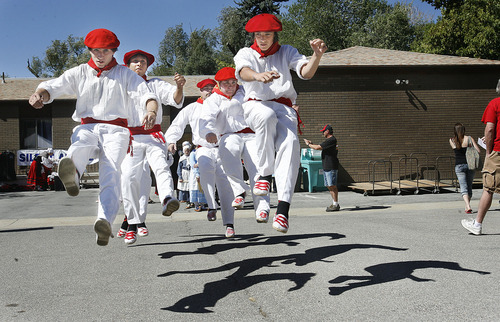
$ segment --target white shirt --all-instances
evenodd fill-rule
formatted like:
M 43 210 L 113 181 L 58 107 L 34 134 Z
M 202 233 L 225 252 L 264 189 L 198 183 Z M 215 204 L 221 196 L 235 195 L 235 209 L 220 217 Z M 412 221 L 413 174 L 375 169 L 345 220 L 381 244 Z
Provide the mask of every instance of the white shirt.
M 192 130 L 192 140 L 193 144 L 206 147 L 215 147 L 215 145 L 207 142 L 204 137 L 206 136 L 200 137 L 199 120 L 204 104 L 193 102 L 182 109 L 170 125 L 168 129 L 165 133 L 165 137 L 167 144 L 173 143 L 175 144 L 182 136 L 186 127 L 188 123 Z
M 234 133 L 242 130 L 248 127 L 247 123 L 245 122 L 242 104 L 245 92 L 242 86 L 239 87 L 234 96 L 230 99 L 215 92 L 203 102 L 204 107 L 202 110 L 199 122 L 200 134 L 201 137 L 205 137 L 209 133 L 213 133 L 219 136 L 229 133 Z
M 177 87 L 165 81 L 158 78 L 148 79 L 147 83 L 152 92 L 156 94 L 163 105 L 169 105 L 177 108 L 178 109 L 182 108 L 184 100 L 184 96 L 179 104 L 175 103 L 174 94 L 177 89 Z M 162 114 L 163 110 L 159 104 L 155 125 L 156 124 L 161 124 L 162 120 Z M 144 116 L 144 110 L 140 118 L 142 120 Z
M 244 86 L 246 91 L 245 100 L 254 99 L 265 101 L 270 100 L 277 99 L 281 97 L 287 98 L 294 102 L 296 102 L 297 94 L 293 86 L 291 73 L 290 70 L 295 70 L 299 78 L 304 79 L 300 73 L 301 68 L 308 63 L 307 58 L 299 53 L 297 49 L 288 45 L 282 45 L 279 50 L 275 54 L 262 58 L 258 52 L 248 47 L 240 49 L 234 58 L 236 69 L 236 77 Z M 269 71 L 275 71 L 279 73 L 280 77 L 269 83 L 264 83 L 256 81 L 246 82 L 242 80 L 239 74 L 243 67 L 248 67 L 258 73 Z
M 119 64 L 107 71 L 103 71 L 99 78 L 96 76 L 98 72 L 87 64 L 83 64 L 65 71 L 60 77 L 40 83 L 38 88 L 42 88 L 48 91 L 50 95 L 50 100 L 44 104 L 50 103 L 56 98 L 63 95 L 76 95 L 77 98 L 75 111 L 72 117 L 74 121 L 80 122 L 82 118 L 90 117 L 99 120 L 108 121 L 120 118 L 125 118 L 128 122 L 128 127 L 141 126 L 142 120 L 138 115 L 146 109 L 146 102 L 150 99 L 155 99 L 160 104 L 155 94 L 151 92 L 144 80 L 128 68 Z

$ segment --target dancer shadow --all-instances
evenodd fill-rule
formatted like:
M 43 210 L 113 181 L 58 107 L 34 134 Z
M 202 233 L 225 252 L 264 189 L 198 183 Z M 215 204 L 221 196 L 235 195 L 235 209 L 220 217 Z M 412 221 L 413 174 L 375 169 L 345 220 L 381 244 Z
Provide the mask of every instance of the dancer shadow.
M 300 244 L 297 240 L 316 238 L 326 237 L 332 240 L 334 240 L 347 237 L 344 235 L 333 233 L 317 233 L 313 234 L 291 235 L 275 236 L 253 235 L 239 235 L 230 242 L 220 243 L 214 244 L 209 246 L 201 247 L 194 251 L 185 251 L 181 252 L 177 251 L 165 252 L 158 255 L 163 259 L 169 259 L 177 256 L 196 255 L 204 254 L 205 255 L 212 255 L 235 249 L 243 249 L 249 247 L 258 247 L 282 244 L 292 247 Z M 207 241 L 207 239 L 196 239 L 185 243 L 202 243 Z M 228 240 L 224 237 L 217 237 L 217 242 L 221 239 Z M 214 241 L 212 238 L 210 241 Z
M 218 267 L 201 270 L 173 271 L 158 275 L 158 277 L 166 277 L 181 274 L 203 274 L 229 271 L 237 268 L 236 272 L 221 280 L 205 284 L 203 292 L 183 298 L 173 305 L 162 309 L 177 312 L 187 312 L 206 313 L 211 312 L 207 307 L 214 307 L 218 301 L 233 292 L 239 291 L 260 283 L 268 281 L 287 280 L 296 284 L 287 291 L 294 291 L 302 288 L 316 273 L 280 273 L 260 275 L 249 275 L 264 267 L 278 267 L 282 264 L 294 264 L 297 266 L 304 266 L 314 262 L 332 262 L 325 259 L 355 249 L 371 249 L 369 248 L 399 251 L 405 251 L 406 249 L 380 245 L 358 244 L 349 244 L 320 247 L 307 250 L 303 253 L 290 254 L 279 256 L 273 256 L 247 259 L 231 263 L 224 264 Z
M 349 281 L 361 281 L 348 283 L 346 286 L 338 286 L 330 287 L 330 295 L 339 295 L 346 291 L 361 287 L 396 281 L 406 279 L 410 279 L 416 282 L 427 282 L 435 280 L 420 278 L 413 275 L 414 271 L 418 269 L 439 268 L 459 271 L 472 272 L 484 275 L 491 273 L 482 271 L 463 268 L 457 263 L 453 262 L 439 261 L 408 261 L 404 262 L 396 262 L 379 264 L 365 268 L 365 270 L 372 275 L 366 276 L 347 276 L 349 275 L 340 276 L 330 281 L 331 284 L 340 284 Z

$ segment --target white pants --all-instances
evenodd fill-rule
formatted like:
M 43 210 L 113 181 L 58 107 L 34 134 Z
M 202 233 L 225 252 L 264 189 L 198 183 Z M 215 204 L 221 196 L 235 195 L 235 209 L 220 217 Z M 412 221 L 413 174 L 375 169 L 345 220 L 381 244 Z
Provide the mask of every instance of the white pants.
M 219 154 L 222 161 L 223 171 L 227 175 L 235 196 L 239 195 L 252 189 L 245 183 L 243 177 L 243 168 L 241 162 L 242 159 L 249 176 L 250 182 L 252 188 L 258 178 L 257 168 L 258 156 L 257 146 L 255 140 L 255 134 L 251 133 L 231 133 L 222 136 L 219 143 Z M 257 196 L 252 194 L 254 208 L 258 214 L 264 210 L 269 212 L 270 208 L 270 200 L 269 195 L 265 196 Z
M 122 194 L 124 211 L 129 224 L 137 224 L 145 222 L 148 202 L 151 190 L 151 185 L 150 166 L 155 176 L 160 202 L 164 201 L 165 197 L 173 195 L 174 186 L 167 155 L 165 143 L 161 142 L 149 134 L 143 134 L 139 135 L 134 135 L 132 143 L 133 148 L 132 153 L 127 154 L 122 164 Z
M 278 200 L 290 203 L 292 198 L 298 174 L 300 163 L 300 146 L 297 133 L 297 126 L 298 122 L 295 110 L 283 104 L 272 101 L 249 101 L 243 104 L 244 113 L 247 124 L 255 131 L 258 156 L 259 160 L 257 166 L 258 172 L 260 176 L 266 176 L 274 174 L 276 182 L 278 196 Z
M 232 202 L 235 197 L 228 179 L 225 173 L 223 172 L 221 160 L 219 156 L 219 148 L 213 148 L 199 147 L 196 152 L 200 174 L 200 183 L 203 189 L 209 209 L 217 209 L 217 205 L 215 199 L 215 189 L 217 189 L 219 197 L 221 209 L 221 213 L 223 221 L 223 225 L 234 224 L 234 209 L 232 206 Z
M 74 128 L 71 140 L 72 144 L 68 150 L 68 155 L 73 161 L 80 175 L 84 172 L 90 158 L 99 157 L 99 184 L 100 190 L 98 208 L 98 219 L 105 219 L 112 224 L 119 210 L 120 204 L 120 166 L 127 152 L 130 135 L 129 129 L 119 126 L 102 123 L 95 123 L 93 124 L 83 124 Z

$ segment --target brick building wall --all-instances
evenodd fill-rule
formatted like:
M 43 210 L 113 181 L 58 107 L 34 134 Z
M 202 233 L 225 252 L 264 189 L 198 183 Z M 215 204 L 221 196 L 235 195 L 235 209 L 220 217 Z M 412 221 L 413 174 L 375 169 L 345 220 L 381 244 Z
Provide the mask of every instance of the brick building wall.
M 497 96 L 495 90 L 500 68 L 495 66 L 481 67 L 434 67 L 412 68 L 390 67 L 372 68 L 321 68 L 314 79 L 309 81 L 294 80 L 295 86 L 299 94 L 300 115 L 305 124 L 304 133 L 300 138 L 301 148 L 306 147 L 302 139 L 307 138 L 318 144 L 324 140 L 319 130 L 327 123 L 332 125 L 339 144 L 340 175 L 339 184 L 346 185 L 351 182 L 361 182 L 368 181 L 368 161 L 381 159 L 388 160 L 391 154 L 396 154 L 392 159 L 394 176 L 416 166 L 416 161 L 408 160 L 411 164 L 400 163 L 399 160 L 403 154 L 409 157 L 414 152 L 420 166 L 436 167 L 436 158 L 454 156 L 447 140 L 453 136 L 454 123 L 461 122 L 466 126 L 466 134 L 471 135 L 475 138 L 483 136 L 484 126 L 481 122 L 482 113 L 489 101 Z M 409 84 L 396 84 L 396 79 L 409 80 Z M 435 172 L 429 171 L 427 176 L 435 176 Z

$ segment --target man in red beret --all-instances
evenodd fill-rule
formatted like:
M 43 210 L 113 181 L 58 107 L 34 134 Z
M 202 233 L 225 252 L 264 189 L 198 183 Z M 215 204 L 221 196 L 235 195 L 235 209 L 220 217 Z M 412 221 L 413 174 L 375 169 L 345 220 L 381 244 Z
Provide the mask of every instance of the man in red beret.
M 163 216 L 169 216 L 179 208 L 179 202 L 174 196 L 174 187 L 170 167 L 174 158 L 168 158 L 163 134 L 161 130 L 162 114 L 163 108 L 158 108 L 153 128 L 146 130 L 144 126 L 128 127 L 133 138 L 132 145 L 132 153 L 127 154 L 122 164 L 122 193 L 123 205 L 126 217 L 117 235 L 124 238 L 125 243 L 132 244 L 137 240 L 137 234 L 146 237 L 149 233 L 145 223 L 151 184 L 150 166 L 155 175 L 159 197 L 162 203 L 162 212 Z M 124 54 L 124 64 L 147 82 L 148 86 L 158 97 L 162 104 L 171 106 L 181 109 L 184 100 L 183 89 L 185 82 L 184 77 L 176 73 L 174 77 L 175 86 L 158 78 L 147 79 L 146 73 L 148 68 L 154 61 L 153 55 L 141 50 L 134 50 Z
M 107 29 L 95 29 L 87 35 L 84 42 L 90 52 L 91 58 L 89 62 L 70 69 L 57 78 L 40 83 L 34 94 L 30 96 L 29 103 L 36 108 L 41 108 L 61 95 L 76 95 L 77 99 L 73 120 L 82 123 L 74 128 L 67 157 L 60 160 L 58 172 L 69 196 L 76 196 L 79 192 L 79 180 L 91 158 L 99 157 L 99 173 L 100 189 L 97 219 L 94 225 L 98 245 L 105 246 L 112 235 L 111 226 L 120 208 L 120 167 L 129 147 L 130 137 L 128 126 L 143 126 L 148 130 L 154 126 L 159 104 L 156 96 L 142 79 L 125 66 L 118 65 L 113 55 L 120 43 L 115 34 Z
M 250 19 L 245 28 L 247 32 L 254 33 L 255 43 L 250 47 L 241 49 L 234 58 L 236 69 L 236 77 L 241 81 L 245 88 L 245 101 L 243 105 L 246 121 L 255 132 L 259 155 L 258 171 L 260 176 L 254 187 L 254 194 L 265 195 L 269 193 L 273 172 L 275 176 L 279 203 L 273 222 L 273 228 L 285 234 L 288 230 L 288 213 L 298 173 L 300 160 L 299 143 L 297 132 L 298 117 L 296 111 L 292 107 L 296 100 L 297 94 L 293 86 L 290 69 L 294 70 L 300 79 L 309 79 L 313 77 L 318 67 L 321 57 L 327 48 L 324 42 L 318 38 L 309 42 L 314 53 L 310 60 L 298 53 L 297 49 L 288 45 L 280 45 L 277 40 L 277 32 L 282 30 L 281 22 L 272 14 L 260 14 Z
M 219 145 L 217 161 L 204 171 L 213 175 L 219 193 L 223 223 L 226 227 L 226 238 L 234 237 L 234 208 L 243 208 L 246 191 L 250 190 L 243 178 L 243 169 L 241 161 L 243 159 L 252 187 L 257 176 L 257 148 L 255 142 L 255 135 L 245 122 L 242 106 L 244 95 L 243 87 L 238 86 L 234 67 L 224 67 L 216 73 L 215 78 L 218 83 L 212 95 L 206 100 L 200 121 L 200 134 L 205 137 L 208 142 Z M 259 196 L 253 195 L 253 202 L 256 213 L 257 222 L 267 222 L 270 209 L 269 196 Z M 203 172 L 202 161 L 200 156 L 200 171 Z
M 187 125 L 190 125 L 192 132 L 192 142 L 197 147 L 196 158 L 201 150 L 205 150 L 212 151 L 217 149 L 216 145 L 206 141 L 204 137 L 200 136 L 200 129 L 199 120 L 204 102 L 211 94 L 214 87 L 217 83 L 212 79 L 205 79 L 197 83 L 197 87 L 200 89 L 201 97 L 194 102 L 188 105 L 181 110 L 170 125 L 165 134 L 166 141 L 168 144 L 168 150 L 173 154 L 176 150 L 176 143 L 182 136 Z M 203 193 L 209 208 L 206 218 L 210 221 L 216 220 L 216 209 L 215 190 L 208 187 L 215 187 L 215 182 L 207 179 L 206 174 L 200 171 L 200 182 L 205 184 Z M 190 188 L 190 198 L 200 195 L 196 191 L 192 185 Z M 193 203 L 205 201 L 202 197 L 199 199 L 191 199 Z

